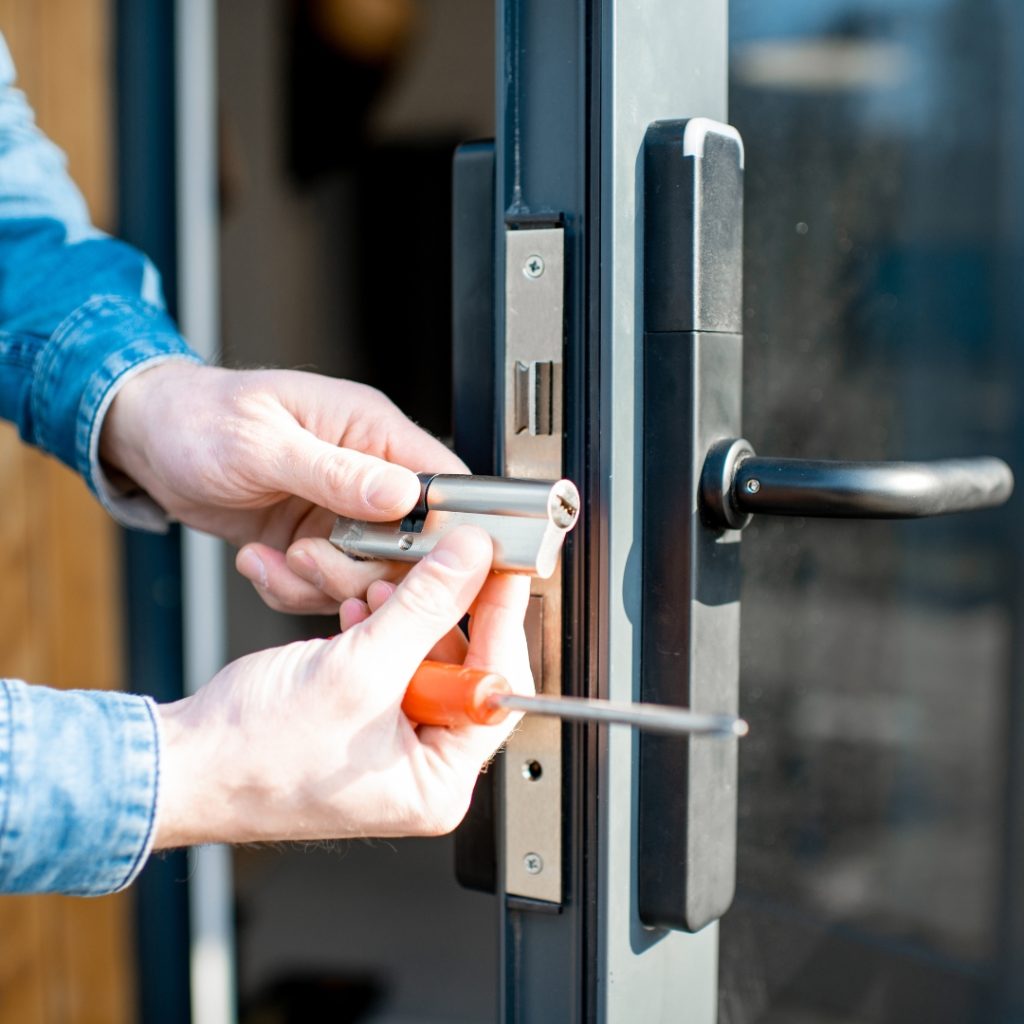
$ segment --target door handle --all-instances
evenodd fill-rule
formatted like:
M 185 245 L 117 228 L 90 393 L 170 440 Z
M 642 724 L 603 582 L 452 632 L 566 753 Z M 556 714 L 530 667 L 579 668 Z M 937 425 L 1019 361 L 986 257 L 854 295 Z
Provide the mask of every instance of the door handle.
M 712 444 L 705 459 L 700 482 L 701 518 L 708 527 L 723 529 L 742 529 L 755 514 L 839 518 L 902 519 L 943 515 L 1003 505 L 1013 492 L 1014 478 L 1009 466 L 998 458 L 982 457 L 913 462 L 830 461 L 758 457 L 746 439 L 726 439 Z

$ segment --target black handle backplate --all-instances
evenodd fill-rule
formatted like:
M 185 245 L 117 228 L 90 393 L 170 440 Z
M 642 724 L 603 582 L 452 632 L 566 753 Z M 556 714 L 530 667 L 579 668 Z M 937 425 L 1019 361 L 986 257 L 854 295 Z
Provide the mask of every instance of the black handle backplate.
M 700 118 L 651 124 L 644 142 L 644 295 L 643 388 L 642 612 L 640 627 L 640 699 L 702 711 L 736 714 L 739 688 L 739 535 L 719 544 L 719 534 L 701 526 L 694 504 L 705 453 L 714 439 L 739 432 L 742 373 L 742 143 L 732 127 Z M 726 912 L 735 889 L 737 741 L 642 734 L 638 737 L 639 769 L 637 867 L 637 912 L 646 925 L 697 931 Z

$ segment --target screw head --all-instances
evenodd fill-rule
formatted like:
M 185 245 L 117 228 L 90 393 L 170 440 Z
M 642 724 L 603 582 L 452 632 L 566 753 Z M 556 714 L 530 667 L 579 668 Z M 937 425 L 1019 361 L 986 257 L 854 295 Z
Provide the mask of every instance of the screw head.
M 526 277 L 532 279 L 540 278 L 543 274 L 545 269 L 545 263 L 542 257 L 536 254 L 531 254 L 525 261 L 523 267 L 523 272 Z
M 757 494 L 761 488 L 761 484 L 759 480 L 755 479 L 749 479 L 745 485 L 745 490 L 751 494 Z
M 535 853 L 527 853 L 523 859 L 523 864 L 526 871 L 532 875 L 536 875 L 542 872 L 543 868 L 543 861 L 540 855 Z

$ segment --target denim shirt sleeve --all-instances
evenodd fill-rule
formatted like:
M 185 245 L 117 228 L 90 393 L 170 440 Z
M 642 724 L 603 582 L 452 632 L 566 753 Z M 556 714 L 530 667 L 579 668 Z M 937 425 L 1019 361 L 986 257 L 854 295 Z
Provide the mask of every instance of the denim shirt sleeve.
M 15 423 L 23 439 L 47 451 L 81 474 L 108 509 L 125 524 L 159 529 L 167 520 L 148 497 L 120 498 L 104 477 L 99 459 L 100 426 L 116 392 L 131 376 L 167 358 L 197 359 L 166 312 L 157 272 L 141 253 L 93 228 L 83 199 L 67 175 L 63 155 L 37 128 L 25 97 L 13 87 L 14 70 L 7 47 L 0 36 L 0 416 Z M 0 679 L 0 891 L 102 894 L 126 886 L 141 868 L 151 849 L 157 811 L 160 735 L 154 704 L 147 698 L 120 693 L 61 691 Z
M 160 733 L 154 704 L 149 698 L 121 693 L 93 691 L 60 691 L 12 680 L 0 680 L 0 893 L 59 892 L 76 895 L 101 895 L 122 889 L 135 878 L 148 857 L 153 843 L 157 804 Z
M 165 526 L 165 518 L 146 496 L 120 499 L 102 473 L 98 455 L 101 423 L 116 392 L 135 373 L 167 358 L 199 359 L 178 332 L 164 305 L 158 273 L 146 257 L 135 249 L 100 232 L 91 223 L 85 203 L 66 172 L 64 156 L 35 126 L 33 114 L 22 93 L 13 87 L 14 69 L 6 44 L 0 36 L 0 417 L 15 422 L 23 439 L 49 452 L 81 474 L 103 503 L 122 523 L 154 530 Z

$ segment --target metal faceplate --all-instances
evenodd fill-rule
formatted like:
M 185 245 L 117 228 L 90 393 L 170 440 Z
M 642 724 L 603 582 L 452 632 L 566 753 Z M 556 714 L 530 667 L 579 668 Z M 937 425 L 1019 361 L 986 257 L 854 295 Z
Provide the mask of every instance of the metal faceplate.
M 506 229 L 505 333 L 504 475 L 523 478 L 558 479 L 562 472 L 562 365 L 564 341 L 564 232 L 561 227 L 515 228 Z M 562 723 L 555 719 L 528 716 L 507 743 L 503 783 L 505 891 L 509 896 L 558 904 L 562 901 Z M 545 694 L 561 694 L 561 575 L 557 570 L 552 578 L 533 580 L 529 631 L 537 688 Z

